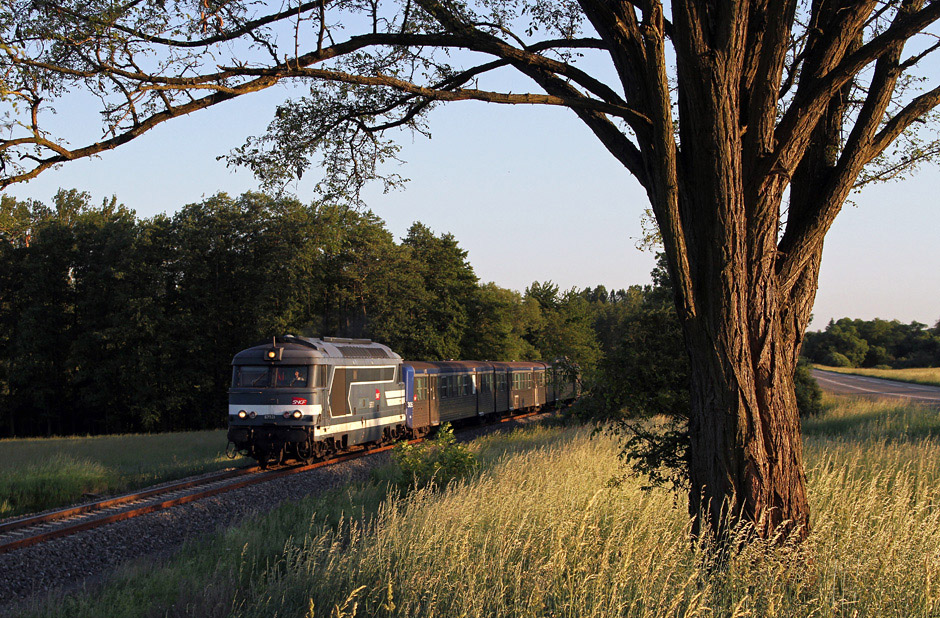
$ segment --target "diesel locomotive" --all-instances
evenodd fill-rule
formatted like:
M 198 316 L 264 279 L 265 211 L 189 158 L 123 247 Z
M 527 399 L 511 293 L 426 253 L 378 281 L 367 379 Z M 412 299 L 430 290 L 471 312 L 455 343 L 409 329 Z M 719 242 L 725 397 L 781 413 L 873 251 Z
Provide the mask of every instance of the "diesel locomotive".
M 317 339 L 286 335 L 237 353 L 232 362 L 233 372 L 229 398 L 229 449 L 255 459 L 263 466 L 294 459 L 304 462 L 325 458 L 358 445 L 390 443 L 400 439 L 425 435 L 439 423 L 517 413 L 572 400 L 577 394 L 576 375 L 554 363 L 534 362 L 486 362 L 464 361 L 418 362 L 405 361 L 387 346 L 364 339 L 327 338 Z

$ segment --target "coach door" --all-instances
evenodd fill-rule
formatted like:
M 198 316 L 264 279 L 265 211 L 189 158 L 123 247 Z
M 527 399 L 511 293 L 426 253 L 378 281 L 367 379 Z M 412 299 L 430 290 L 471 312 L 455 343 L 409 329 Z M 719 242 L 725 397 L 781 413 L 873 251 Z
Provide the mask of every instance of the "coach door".
M 428 375 L 428 394 L 430 418 L 430 423 L 432 427 L 440 424 L 440 395 L 438 387 L 439 385 L 439 376 L 435 375 Z

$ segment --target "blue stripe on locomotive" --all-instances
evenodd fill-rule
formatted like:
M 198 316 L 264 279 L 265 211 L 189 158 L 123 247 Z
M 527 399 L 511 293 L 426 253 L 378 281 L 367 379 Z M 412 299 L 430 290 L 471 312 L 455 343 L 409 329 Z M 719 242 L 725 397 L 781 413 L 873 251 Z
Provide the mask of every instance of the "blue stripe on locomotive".
M 403 380 L 405 385 L 406 424 L 407 428 L 413 428 L 414 393 L 414 368 L 406 364 L 401 364 Z

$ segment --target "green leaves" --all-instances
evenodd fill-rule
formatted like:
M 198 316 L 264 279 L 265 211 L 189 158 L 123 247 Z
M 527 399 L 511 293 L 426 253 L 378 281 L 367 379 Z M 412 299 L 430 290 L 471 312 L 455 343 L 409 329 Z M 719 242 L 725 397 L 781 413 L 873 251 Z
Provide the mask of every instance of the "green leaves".
M 433 439 L 417 444 L 399 443 L 392 452 L 392 458 L 396 467 L 395 480 L 400 489 L 422 488 L 432 485 L 442 487 L 454 480 L 466 477 L 478 467 L 477 459 L 466 445 L 457 443 L 451 425 L 446 423 L 439 427 Z
M 316 190 L 323 201 L 347 200 L 351 198 L 358 203 L 358 197 L 366 182 L 381 178 L 386 191 L 401 186 L 404 180 L 396 174 L 381 174 L 381 164 L 397 160 L 399 146 L 372 128 L 379 110 L 402 97 L 384 88 L 356 87 L 328 83 L 311 85 L 311 96 L 285 101 L 278 109 L 264 136 L 248 138 L 245 144 L 224 157 L 228 164 L 248 167 L 268 189 L 281 189 L 292 180 L 301 178 L 310 167 L 319 167 L 323 175 Z M 409 121 L 414 125 L 418 118 L 413 118 Z

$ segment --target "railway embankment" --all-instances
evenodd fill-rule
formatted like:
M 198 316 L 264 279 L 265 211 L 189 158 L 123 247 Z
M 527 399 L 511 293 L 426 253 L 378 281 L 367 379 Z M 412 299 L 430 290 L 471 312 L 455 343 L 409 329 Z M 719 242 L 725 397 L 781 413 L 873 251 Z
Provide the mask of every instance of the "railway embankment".
M 142 568 L 171 561 L 181 547 L 238 525 L 244 525 L 276 509 L 284 503 L 297 502 L 311 496 L 335 495 L 348 486 L 368 482 L 376 469 L 389 464 L 388 452 L 382 452 L 230 491 L 192 502 L 10 551 L 0 553 L 0 615 L 19 616 L 31 603 L 38 603 L 48 610 L 79 590 L 93 590 L 124 570 L 135 571 Z M 459 433 L 459 440 L 466 441 L 494 431 L 504 430 L 535 419 L 516 419 L 503 424 L 466 428 Z

